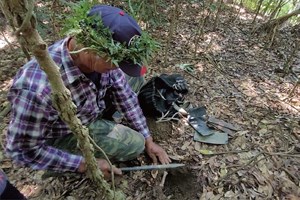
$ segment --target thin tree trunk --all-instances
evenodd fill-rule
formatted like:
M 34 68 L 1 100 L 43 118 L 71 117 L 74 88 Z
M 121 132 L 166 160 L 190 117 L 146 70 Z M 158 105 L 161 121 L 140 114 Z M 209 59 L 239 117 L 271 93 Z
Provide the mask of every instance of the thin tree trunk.
M 272 27 L 273 26 L 277 25 L 279 26 L 290 18 L 292 17 L 300 14 L 300 9 L 298 9 L 288 14 L 272 20 L 268 22 L 268 25 Z
M 17 38 L 17 39 L 20 44 L 22 50 L 28 61 L 30 61 L 31 57 L 28 51 L 24 45 L 22 45 L 22 41 L 21 43 L 20 38 Z M 7 20 L 13 31 L 17 31 L 16 30 L 11 19 L 7 19 Z
M 198 25 L 195 37 L 195 39 L 194 46 L 195 44 L 194 53 L 194 57 L 196 57 L 199 44 L 200 39 L 202 39 L 204 32 L 204 28 L 210 16 L 211 12 L 210 8 L 209 10 L 208 8 L 207 14 L 201 18 L 201 19 Z M 203 6 L 203 10 L 204 12 L 206 7 L 204 4 Z M 210 7 L 212 3 L 210 3 L 208 7 Z M 189 39 L 188 42 L 190 41 Z
M 238 12 L 236 13 L 232 20 L 231 21 L 233 25 L 238 17 L 239 17 L 241 9 L 243 8 L 243 0 L 240 0 L 239 5 L 238 3 L 239 7 Z
M 166 67 L 166 65 L 168 52 L 170 48 L 171 39 L 173 38 L 173 35 L 176 30 L 175 29 L 176 27 L 176 23 L 178 15 L 179 0 L 176 0 L 175 3 L 175 7 L 173 11 L 173 14 L 171 19 L 169 32 L 167 40 L 167 42 L 165 50 L 164 63 Z
M 33 12 L 34 4 L 34 0 L 0 0 L 0 6 L 6 18 L 13 22 L 14 27 L 18 29 L 15 33 L 18 38 L 23 42 L 24 46 L 31 50 L 31 51 L 37 60 L 42 69 L 47 74 L 52 90 L 52 99 L 54 107 L 58 110 L 63 121 L 67 123 L 71 130 L 75 135 L 78 141 L 79 146 L 84 156 L 87 166 L 87 175 L 96 185 L 99 190 L 106 199 L 114 199 L 115 193 L 110 189 L 110 185 L 104 180 L 102 172 L 99 169 L 94 154 L 94 150 L 89 140 L 89 134 L 87 129 L 76 116 L 76 107 L 72 101 L 70 91 L 65 87 L 60 74 L 59 69 L 56 64 L 50 56 L 47 50 L 47 44 L 42 39 L 36 29 L 36 20 Z M 125 199 L 124 195 L 118 192 L 116 195 L 116 199 Z
M 286 2 L 283 1 L 285 0 L 280 0 L 278 4 L 271 14 L 269 18 L 269 20 L 271 20 L 277 16 L 279 11 L 281 8 Z
M 262 7 L 263 0 L 259 0 L 258 7 L 257 5 L 255 16 L 252 22 L 252 24 L 254 24 L 257 17 L 261 9 L 261 5 Z
M 271 20 L 270 21 L 263 24 L 256 28 L 253 32 L 259 33 L 260 32 L 265 32 L 269 33 L 273 32 L 273 29 L 276 28 L 280 27 L 283 23 L 292 17 L 300 14 L 300 8 L 288 14 L 275 19 Z
M 215 31 L 218 25 L 219 21 L 220 14 L 222 10 L 223 2 L 223 0 L 218 0 L 218 4 L 217 11 L 214 22 L 213 21 L 214 26 L 213 27 L 213 31 Z
M 285 73 L 285 74 L 289 74 L 292 70 L 292 64 L 297 52 L 299 48 L 300 40 L 295 39 L 295 46 L 294 46 L 292 51 L 285 63 L 283 69 Z
M 274 0 L 269 0 L 262 13 L 264 15 L 266 15 L 267 11 L 269 10 L 270 6 L 273 1 Z

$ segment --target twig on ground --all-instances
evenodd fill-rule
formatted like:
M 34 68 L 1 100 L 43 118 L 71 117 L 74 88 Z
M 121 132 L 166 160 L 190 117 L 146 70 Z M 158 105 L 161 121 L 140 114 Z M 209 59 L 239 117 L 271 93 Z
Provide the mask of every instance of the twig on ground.
M 298 178 L 293 175 L 289 170 L 283 167 L 281 167 L 282 170 L 287 173 L 287 175 L 291 177 L 292 181 L 296 184 L 294 185 L 299 185 L 299 181 Z
M 11 110 L 11 106 L 9 102 L 7 101 L 4 102 L 4 103 L 0 105 L 1 110 L 0 113 L 0 123 L 2 123 L 2 121 L 7 115 L 10 111 Z
M 297 134 L 296 131 L 291 131 L 291 132 L 296 138 L 300 143 L 300 135 Z
M 214 65 L 219 72 L 226 77 L 227 76 L 232 76 L 232 75 L 225 72 L 222 68 L 223 67 L 221 63 L 216 61 L 215 59 L 208 54 L 205 55 L 205 56 L 208 61 L 213 65 Z M 248 95 L 246 94 L 238 88 L 230 78 L 227 78 L 228 81 L 229 79 L 229 81 L 237 91 L 238 91 L 243 95 L 247 97 Z
M 61 193 L 59 197 L 57 197 L 57 199 L 61 199 L 64 195 L 72 191 L 73 190 L 77 189 L 77 187 L 78 189 L 80 185 L 87 180 L 87 178 L 83 178 L 82 180 L 78 182 L 75 186 L 67 190 L 65 190 L 62 194 Z
M 249 149 L 249 150 L 245 150 L 231 151 L 223 152 L 219 152 L 208 154 L 206 155 L 211 156 L 219 155 L 230 154 L 236 154 L 246 152 L 252 151 Z
M 270 97 L 265 91 L 263 95 L 262 93 L 262 96 L 266 97 L 268 100 L 272 102 L 273 101 L 285 104 L 289 106 L 293 109 L 299 112 L 300 112 L 300 110 L 294 106 L 290 104 L 287 102 L 285 102 L 285 99 L 282 100 L 278 98 Z M 262 91 L 264 91 L 264 89 L 259 86 L 257 87 Z
M 177 112 L 170 117 L 165 117 L 170 113 L 170 109 L 169 111 L 164 114 L 165 113 L 161 113 L 162 115 L 162 117 L 158 118 L 156 122 L 158 123 L 163 122 L 174 120 L 179 121 L 179 118 L 174 117 L 180 112 Z
M 300 84 L 300 79 L 298 79 L 296 83 L 295 83 L 293 87 L 290 91 L 288 95 L 289 96 L 282 100 L 285 101 L 287 99 L 292 97 L 293 95 L 294 97 L 294 93 L 296 89 Z
M 272 156 L 280 156 L 291 157 L 300 158 L 300 154 L 294 154 L 280 153 L 273 153 L 263 152 L 266 154 Z
M 232 175 L 243 169 L 251 164 L 251 165 L 255 164 L 264 159 L 265 159 L 265 157 L 256 161 L 257 162 L 252 162 L 254 161 L 261 155 L 264 153 L 260 152 L 245 164 L 239 167 L 235 170 L 218 179 L 214 181 L 210 184 L 212 186 L 223 181 Z
M 182 70 L 191 76 L 199 81 L 200 81 L 202 80 L 195 75 L 190 72 L 189 72 L 185 70 Z

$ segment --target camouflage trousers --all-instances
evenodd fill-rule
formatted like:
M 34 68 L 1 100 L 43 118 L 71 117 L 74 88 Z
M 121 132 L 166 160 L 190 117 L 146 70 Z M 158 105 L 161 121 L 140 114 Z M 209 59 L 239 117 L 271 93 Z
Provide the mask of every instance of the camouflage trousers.
M 93 138 L 97 145 L 101 147 L 107 155 L 112 161 L 124 161 L 131 160 L 137 157 L 144 150 L 145 142 L 143 135 L 132 129 L 121 124 L 118 124 L 112 121 L 101 118 L 98 118 L 97 120 L 87 125 L 91 137 Z M 57 139 L 50 144 L 57 148 L 65 150 L 75 154 L 80 154 L 80 150 L 77 146 L 77 141 L 74 135 L 70 133 L 70 135 Z M 140 77 L 139 78 L 131 77 L 126 76 L 127 80 L 133 91 L 138 92 L 145 81 L 144 78 Z M 101 152 L 95 149 L 95 158 L 104 158 Z

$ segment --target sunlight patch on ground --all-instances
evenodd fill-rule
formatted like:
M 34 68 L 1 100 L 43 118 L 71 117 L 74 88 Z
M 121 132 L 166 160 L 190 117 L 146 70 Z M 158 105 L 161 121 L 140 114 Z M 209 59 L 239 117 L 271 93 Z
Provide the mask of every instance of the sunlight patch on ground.
M 249 13 L 245 8 L 242 8 L 238 5 L 233 4 L 229 4 L 229 6 L 235 9 L 237 13 L 238 12 L 240 13 L 239 18 L 243 20 L 246 20 L 253 19 L 254 15 L 250 14 Z M 262 20 L 263 18 L 262 16 L 258 15 L 257 15 L 256 19 Z
M 203 72 L 204 70 L 204 64 L 202 63 L 197 63 L 195 66 L 198 72 Z
M 217 43 L 219 42 L 217 41 L 222 41 L 224 38 L 221 36 L 215 33 L 210 33 L 203 36 L 203 40 L 199 40 L 198 45 L 197 48 L 198 46 L 196 53 L 207 52 L 211 51 L 215 53 L 221 51 L 223 49 L 221 45 Z M 193 43 L 191 43 L 191 48 L 194 49 L 195 49 L 195 45 L 197 45 L 197 44 Z
M 221 41 L 225 38 L 223 38 L 219 35 L 215 33 L 210 33 L 206 35 L 205 34 L 205 38 L 204 43 L 207 44 L 207 48 L 210 50 L 214 51 L 215 52 L 219 51 L 223 48 L 216 42 Z
M 295 88 L 292 95 L 289 94 L 293 89 L 295 85 L 290 83 L 286 83 L 281 86 L 276 85 L 274 82 L 267 80 L 258 84 L 254 81 L 249 78 L 241 81 L 240 87 L 245 95 L 249 97 L 257 103 L 261 105 L 264 105 L 270 108 L 280 107 L 287 112 L 297 115 L 299 114 L 300 106 L 300 97 L 299 99 L 300 88 Z
M 13 37 L 9 31 L 3 31 L 5 32 L 1 32 L 5 35 L 0 34 L 0 50 L 4 49 L 5 48 L 10 44 L 8 43 L 12 43 L 16 41 L 15 37 Z
M 10 79 L 5 81 L 1 84 L 0 85 L 0 89 L 1 87 L 0 92 L 2 92 L 7 91 L 11 85 L 13 80 L 14 79 Z
M 25 185 L 21 188 L 20 192 L 27 198 L 33 198 L 39 196 L 41 194 L 42 190 L 41 186 L 37 185 L 33 185 L 27 184 L 29 185 Z
M 242 89 L 243 87 L 243 92 L 250 97 L 257 97 L 258 95 L 257 91 L 256 90 L 255 86 L 252 80 L 250 79 L 245 79 L 247 80 L 243 80 L 240 86 Z

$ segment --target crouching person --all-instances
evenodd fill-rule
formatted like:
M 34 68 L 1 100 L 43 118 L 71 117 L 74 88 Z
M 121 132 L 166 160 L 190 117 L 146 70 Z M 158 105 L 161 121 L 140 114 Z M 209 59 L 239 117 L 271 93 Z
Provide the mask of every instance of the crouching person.
M 145 150 L 155 163 L 169 164 L 170 160 L 164 149 L 154 142 L 151 136 L 137 98 L 136 92 L 143 83 L 143 75 L 147 70 L 140 64 L 135 64 L 130 60 L 125 60 L 115 65 L 105 56 L 90 48 L 86 48 L 81 40 L 75 35 L 58 41 L 49 47 L 49 52 L 59 68 L 64 83 L 71 93 L 72 100 L 77 107 L 77 115 L 84 125 L 88 127 L 91 136 L 95 141 L 106 153 L 112 161 L 124 161 L 134 159 Z M 12 106 L 11 117 L 6 139 L 6 152 L 16 163 L 36 169 L 45 169 L 58 171 L 85 172 L 86 164 L 77 147 L 76 139 L 68 127 L 61 119 L 52 104 L 51 97 L 51 88 L 46 75 L 41 69 L 37 61 L 33 59 L 22 67 L 15 77 L 9 92 L 8 98 Z M 97 5 L 90 10 L 89 16 L 98 16 L 104 26 L 111 31 L 113 41 L 125 44 L 130 48 L 130 43 L 142 34 L 141 29 L 134 19 L 118 8 L 109 6 Z M 128 127 L 103 118 L 106 112 L 111 105 L 124 116 L 129 124 Z M 107 177 L 110 173 L 110 168 L 107 162 L 98 151 L 95 155 L 98 159 L 99 167 Z M 117 175 L 122 173 L 118 168 L 112 168 Z M 93 26 L 95 30 L 100 31 L 95 25 L 85 24 L 85 26 Z M 81 32 L 87 34 L 85 38 L 89 37 L 88 32 Z

